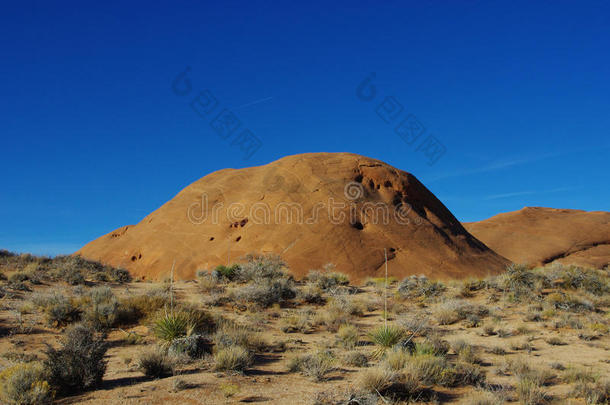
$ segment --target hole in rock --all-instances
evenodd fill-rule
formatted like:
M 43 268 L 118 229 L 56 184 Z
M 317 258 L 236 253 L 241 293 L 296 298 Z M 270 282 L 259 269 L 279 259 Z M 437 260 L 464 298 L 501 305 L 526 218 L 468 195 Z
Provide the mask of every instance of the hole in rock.
M 213 241 L 214 239 L 214 237 L 210 237 L 209 241 Z
M 361 230 L 365 227 L 364 226 L 360 221 L 357 221 L 353 223 L 352 222 L 351 226 L 356 229 Z
M 237 242 L 241 240 L 241 236 L 238 236 L 235 241 Z
M 392 185 L 391 181 L 386 181 L 384 184 L 385 187 L 392 187 Z
M 357 182 L 361 183 L 363 179 L 363 176 L 360 174 L 356 176 L 354 180 Z

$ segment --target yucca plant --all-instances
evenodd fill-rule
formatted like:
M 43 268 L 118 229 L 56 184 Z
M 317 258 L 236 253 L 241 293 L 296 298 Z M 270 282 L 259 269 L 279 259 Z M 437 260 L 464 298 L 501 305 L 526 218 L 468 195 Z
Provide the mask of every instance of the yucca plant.
M 384 325 L 377 328 L 368 334 L 368 335 L 372 342 L 379 346 L 375 351 L 374 354 L 375 357 L 379 357 L 384 354 L 387 349 L 391 348 L 400 342 L 404 338 L 406 333 L 404 329 L 398 326 L 394 325 Z
M 178 311 L 165 311 L 163 315 L 156 320 L 153 325 L 153 334 L 159 339 L 163 341 L 163 345 L 168 345 L 176 339 L 189 336 L 194 332 L 195 325 L 189 313 Z

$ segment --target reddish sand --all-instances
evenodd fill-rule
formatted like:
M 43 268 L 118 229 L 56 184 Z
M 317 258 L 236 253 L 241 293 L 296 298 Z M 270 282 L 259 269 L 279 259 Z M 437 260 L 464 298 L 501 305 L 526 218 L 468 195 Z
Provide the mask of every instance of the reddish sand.
M 604 268 L 610 265 L 610 212 L 597 211 L 589 212 L 578 210 L 545 208 L 539 207 L 527 207 L 517 211 L 500 214 L 483 221 L 464 224 L 465 228 L 495 251 L 514 262 L 532 265 L 540 265 L 556 262 L 598 268 Z
M 489 275 L 501 271 L 508 262 L 471 235 L 439 200 L 412 175 L 377 160 L 349 153 L 313 153 L 286 157 L 263 166 L 240 169 L 225 169 L 210 174 L 188 186 L 171 200 L 142 220 L 139 224 L 118 229 L 89 243 L 76 253 L 85 257 L 129 269 L 134 275 L 156 279 L 167 277 L 175 259 L 175 274 L 182 279 L 193 278 L 198 269 L 210 269 L 217 265 L 235 261 L 247 253 L 279 253 L 289 265 L 292 272 L 299 277 L 330 262 L 356 280 L 384 274 L 384 247 L 388 253 L 390 274 L 397 277 L 413 274 L 422 274 L 441 279 Z

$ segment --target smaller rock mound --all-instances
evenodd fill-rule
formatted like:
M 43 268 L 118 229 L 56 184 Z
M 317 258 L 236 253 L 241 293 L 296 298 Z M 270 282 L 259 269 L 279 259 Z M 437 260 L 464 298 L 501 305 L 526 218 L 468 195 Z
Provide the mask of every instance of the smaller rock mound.
M 482 221 L 462 224 L 468 231 L 496 252 L 515 262 L 538 266 L 556 262 L 603 269 L 610 265 L 610 212 L 600 211 L 589 212 L 580 210 L 546 208 L 542 207 L 526 207 L 518 211 L 503 213 Z

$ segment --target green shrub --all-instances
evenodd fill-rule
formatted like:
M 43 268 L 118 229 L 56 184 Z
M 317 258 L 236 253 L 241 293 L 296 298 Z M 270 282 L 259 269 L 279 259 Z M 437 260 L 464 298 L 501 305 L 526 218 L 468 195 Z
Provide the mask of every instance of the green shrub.
M 0 371 L 0 398 L 4 404 L 25 405 L 38 405 L 51 404 L 53 400 L 53 393 L 46 379 L 46 374 L 43 367 L 40 363 L 19 363 Z
M 73 393 L 94 388 L 100 384 L 106 369 L 106 363 L 104 356 L 107 350 L 107 345 L 102 336 L 97 335 L 93 329 L 83 324 L 76 324 L 66 330 L 61 340 L 61 346 L 58 350 L 48 345 L 46 352 L 47 358 L 44 362 L 45 369 L 49 372 L 49 382 L 54 389 L 63 394 Z
M 163 345 L 169 345 L 176 339 L 187 337 L 199 332 L 208 332 L 213 330 L 213 321 L 205 312 L 196 310 L 177 309 L 169 312 L 165 311 L 154 321 L 152 329 L 155 336 L 159 339 L 163 341 Z
M 392 347 L 398 344 L 406 335 L 405 331 L 402 327 L 394 325 L 383 325 L 378 327 L 369 333 L 368 336 L 371 341 L 378 346 L 379 346 L 376 352 L 376 356 L 383 354 L 387 349 Z
M 224 279 L 229 281 L 233 281 L 238 275 L 240 270 L 240 266 L 238 264 L 234 264 L 230 266 L 220 265 L 215 268 L 212 273 L 212 277 L 218 279 Z

